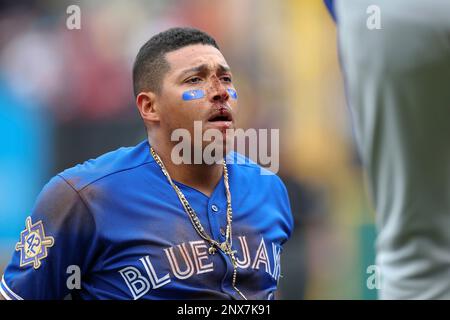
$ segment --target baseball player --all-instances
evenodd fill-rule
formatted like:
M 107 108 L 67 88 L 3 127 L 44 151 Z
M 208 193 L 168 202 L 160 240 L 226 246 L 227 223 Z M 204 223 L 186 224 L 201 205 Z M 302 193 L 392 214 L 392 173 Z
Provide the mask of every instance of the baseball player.
M 381 287 L 378 294 L 381 299 L 450 299 L 450 291 L 450 89 L 450 2 L 445 0 L 422 1 L 418 0 L 336 0 L 326 2 L 337 21 L 341 63 L 347 89 L 347 96 L 352 115 L 354 130 L 375 208 L 378 231 L 376 246 L 376 262 L 380 269 Z
M 69 294 L 75 299 L 273 299 L 280 273 L 280 256 L 283 244 L 291 234 L 293 224 L 286 188 L 276 175 L 264 174 L 261 167 L 238 154 L 230 152 L 221 161 L 212 163 L 175 163 L 171 154 L 176 142 L 172 141 L 171 134 L 180 128 L 194 135 L 194 122 L 201 122 L 203 130 L 214 129 L 223 132 L 233 128 L 236 120 L 237 98 L 230 69 L 215 40 L 200 30 L 186 28 L 173 28 L 156 35 L 143 45 L 136 57 L 133 69 L 133 82 L 137 105 L 149 138 L 133 147 L 121 148 L 59 173 L 42 190 L 18 240 L 12 258 L 1 280 L 0 292 L 3 299 L 63 299 Z M 224 145 L 228 136 L 224 133 Z M 206 149 L 206 143 L 199 148 Z M 192 146 L 193 153 L 198 146 Z

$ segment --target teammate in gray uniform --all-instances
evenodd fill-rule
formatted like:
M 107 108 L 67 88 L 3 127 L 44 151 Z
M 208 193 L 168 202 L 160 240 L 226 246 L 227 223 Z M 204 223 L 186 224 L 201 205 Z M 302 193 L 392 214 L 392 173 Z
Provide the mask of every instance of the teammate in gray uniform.
M 367 179 L 375 207 L 378 232 L 376 244 L 377 255 L 376 260 L 381 272 L 381 289 L 378 296 L 383 299 L 450 299 L 450 0 L 335 0 L 334 7 L 337 19 L 340 55 L 357 143 L 367 175 Z M 367 26 L 371 4 L 379 7 L 381 29 L 370 30 Z

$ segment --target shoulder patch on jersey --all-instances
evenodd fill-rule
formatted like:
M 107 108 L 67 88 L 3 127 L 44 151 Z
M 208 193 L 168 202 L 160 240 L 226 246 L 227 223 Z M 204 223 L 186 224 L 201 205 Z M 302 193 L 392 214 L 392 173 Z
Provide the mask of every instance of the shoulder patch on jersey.
M 48 249 L 54 245 L 54 238 L 50 236 L 46 236 L 43 224 L 41 220 L 40 220 L 33 224 L 32 223 L 31 217 L 26 217 L 26 228 L 21 233 L 20 237 L 20 241 L 16 244 L 15 249 L 16 251 L 20 251 L 20 267 L 24 267 L 30 264 L 33 264 L 34 269 L 38 269 L 41 265 L 41 260 L 45 259 L 48 253 Z

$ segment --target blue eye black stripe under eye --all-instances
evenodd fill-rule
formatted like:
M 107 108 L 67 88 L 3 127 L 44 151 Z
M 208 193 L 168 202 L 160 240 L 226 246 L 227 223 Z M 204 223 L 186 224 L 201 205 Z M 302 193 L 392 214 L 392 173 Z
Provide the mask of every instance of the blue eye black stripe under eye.
M 182 97 L 182 99 L 187 101 L 190 100 L 200 99 L 204 97 L 205 95 L 204 91 L 202 90 L 197 89 L 195 90 L 190 90 L 183 92 Z
M 237 92 L 233 89 L 229 89 L 231 88 L 227 89 L 227 91 L 232 99 L 236 100 L 237 98 Z
M 199 89 L 194 89 L 196 90 L 190 90 L 183 92 L 182 97 L 182 99 L 186 101 L 200 99 L 204 97 L 205 96 L 205 92 L 204 91 Z M 232 99 L 236 100 L 237 98 L 237 92 L 233 89 L 228 88 L 227 91 Z

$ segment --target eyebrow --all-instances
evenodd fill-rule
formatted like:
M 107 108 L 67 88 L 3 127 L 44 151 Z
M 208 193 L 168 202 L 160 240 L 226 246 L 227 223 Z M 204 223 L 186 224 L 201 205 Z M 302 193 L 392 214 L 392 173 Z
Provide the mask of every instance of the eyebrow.
M 193 73 L 206 72 L 209 70 L 209 66 L 207 64 L 203 64 L 189 69 L 183 70 L 180 75 L 181 76 L 185 75 L 189 73 Z M 218 66 L 218 70 L 221 72 L 229 72 L 231 71 L 230 67 L 220 64 Z

